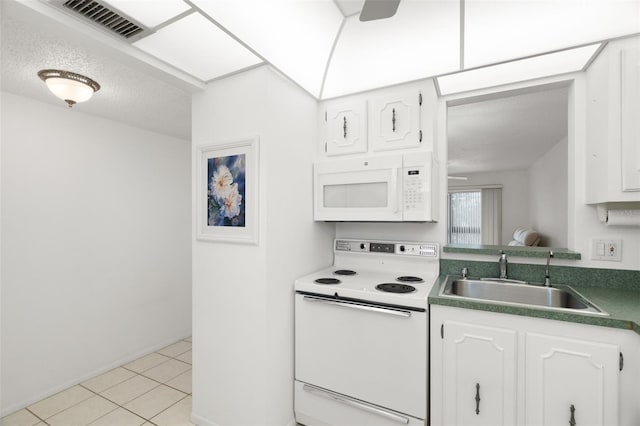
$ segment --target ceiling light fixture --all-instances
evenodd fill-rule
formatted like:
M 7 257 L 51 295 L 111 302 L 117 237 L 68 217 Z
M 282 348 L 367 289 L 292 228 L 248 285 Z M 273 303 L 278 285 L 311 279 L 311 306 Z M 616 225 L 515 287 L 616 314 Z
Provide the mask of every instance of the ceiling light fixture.
M 100 89 L 100 85 L 92 79 L 79 74 L 67 71 L 48 69 L 38 71 L 38 76 L 46 83 L 48 88 L 54 95 L 63 100 L 71 107 L 75 104 L 87 101 L 92 97 L 93 93 Z

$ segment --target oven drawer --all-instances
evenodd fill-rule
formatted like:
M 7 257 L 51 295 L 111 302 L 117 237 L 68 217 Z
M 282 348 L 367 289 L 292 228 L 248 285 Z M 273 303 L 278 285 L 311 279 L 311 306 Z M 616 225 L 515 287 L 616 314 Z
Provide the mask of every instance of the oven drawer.
M 400 426 L 404 425 L 415 426 L 424 426 L 424 420 L 418 419 L 380 407 L 320 388 L 296 381 L 295 388 L 296 421 L 306 426 L 353 426 L 357 425 L 378 426 Z
M 357 303 L 297 293 L 295 305 L 295 349 L 296 353 L 295 372 L 296 380 L 421 419 L 426 419 L 427 395 L 427 313 L 408 309 L 391 308 L 367 302 Z

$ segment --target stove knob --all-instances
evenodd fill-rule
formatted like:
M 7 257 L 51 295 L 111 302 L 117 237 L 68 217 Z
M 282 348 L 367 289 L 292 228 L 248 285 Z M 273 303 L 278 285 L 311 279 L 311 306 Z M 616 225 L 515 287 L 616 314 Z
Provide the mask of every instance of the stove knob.
M 365 249 L 365 244 L 363 243 L 360 244 L 360 249 L 363 250 Z
M 399 248 L 399 249 L 401 252 L 405 252 L 405 246 L 403 245 L 402 244 Z

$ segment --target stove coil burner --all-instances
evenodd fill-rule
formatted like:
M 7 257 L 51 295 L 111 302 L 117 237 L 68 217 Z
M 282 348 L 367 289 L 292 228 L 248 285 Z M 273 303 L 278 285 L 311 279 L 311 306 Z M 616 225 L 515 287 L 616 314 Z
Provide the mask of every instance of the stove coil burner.
M 384 292 L 395 293 L 411 293 L 416 291 L 416 288 L 410 285 L 394 283 L 384 283 L 376 285 L 376 289 Z
M 345 276 L 351 276 L 356 275 L 356 271 L 344 269 L 339 270 L 334 271 L 335 276 L 336 275 Z
M 338 279 L 334 278 L 319 278 L 315 280 L 315 283 L 320 284 L 326 284 L 330 285 L 339 284 L 342 282 Z
M 414 276 L 401 276 L 396 278 L 396 280 L 400 282 L 405 282 L 420 283 L 425 281 L 422 278 Z

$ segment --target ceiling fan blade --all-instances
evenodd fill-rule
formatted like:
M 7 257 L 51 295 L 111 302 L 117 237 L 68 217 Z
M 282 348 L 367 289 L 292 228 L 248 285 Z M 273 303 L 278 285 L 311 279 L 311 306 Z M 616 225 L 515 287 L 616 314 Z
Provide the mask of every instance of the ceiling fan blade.
M 359 19 L 363 22 L 388 18 L 392 17 L 397 11 L 400 0 L 365 0 Z

